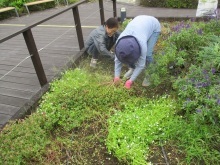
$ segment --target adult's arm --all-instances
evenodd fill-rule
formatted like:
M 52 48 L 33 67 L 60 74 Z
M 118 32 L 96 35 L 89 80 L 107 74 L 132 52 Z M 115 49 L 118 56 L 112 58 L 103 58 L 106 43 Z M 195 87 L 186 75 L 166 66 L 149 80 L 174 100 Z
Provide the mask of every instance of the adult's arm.
M 134 71 L 132 75 L 131 76 L 130 80 L 133 82 L 134 82 L 139 75 L 143 70 L 145 67 L 146 62 L 147 46 L 146 44 L 142 45 L 141 46 L 141 55 L 136 63 Z
M 115 75 L 113 76 L 118 77 L 120 77 L 121 72 L 122 64 L 115 55 Z

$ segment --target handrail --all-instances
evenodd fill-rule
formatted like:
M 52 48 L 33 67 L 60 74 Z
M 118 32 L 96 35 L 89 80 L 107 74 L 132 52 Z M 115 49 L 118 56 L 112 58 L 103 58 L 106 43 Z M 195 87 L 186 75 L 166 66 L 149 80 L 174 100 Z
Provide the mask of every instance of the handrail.
M 87 2 L 87 0 L 82 0 L 78 2 L 73 4 L 66 8 L 56 13 L 51 16 L 48 17 L 44 19 L 31 24 L 24 28 L 8 36 L 1 39 L 0 38 L 0 43 L 2 43 L 22 33 L 36 26 L 49 20 L 71 9 L 72 9 L 85 2 Z
M 36 26 L 45 22 L 65 12 L 72 9 L 76 30 L 78 41 L 79 47 L 81 51 L 84 47 L 84 43 L 82 30 L 79 13 L 78 8 L 79 5 L 85 2 L 87 2 L 87 0 L 79 0 L 81 1 L 75 3 L 60 11 L 48 17 L 36 22 L 29 25 L 28 25 L 22 29 L 8 36 L 1 39 L 0 40 L 0 44 L 20 34 L 23 34 L 23 36 L 33 64 L 41 87 L 47 84 L 47 80 L 39 54 L 38 50 L 37 49 L 31 29 Z M 105 23 L 104 22 L 104 13 L 103 0 L 99 0 L 99 8 L 100 12 L 101 24 Z M 116 0 L 112 0 L 113 2 L 113 16 L 116 16 Z
M 48 17 L 44 19 L 31 24 L 16 32 L 0 40 L 0 43 L 2 43 L 20 34 L 23 34 L 24 39 L 27 46 L 27 48 L 31 57 L 32 62 L 34 66 L 39 82 L 41 86 L 42 87 L 48 83 L 47 80 L 45 72 L 43 68 L 43 67 L 35 42 L 31 29 L 36 26 L 61 14 L 67 11 L 72 9 L 73 15 L 75 21 L 76 29 L 78 40 L 80 50 L 82 50 L 84 46 L 83 36 L 82 31 L 80 20 L 78 8 L 78 4 L 79 5 L 83 3 L 87 1 L 86 0 L 82 0 L 78 2 Z
M 78 40 L 79 47 L 80 51 L 74 56 L 73 60 L 77 59 L 85 52 L 83 36 L 81 23 L 80 22 L 80 17 L 78 9 L 78 6 L 83 3 L 89 1 L 87 0 L 80 0 L 80 1 L 74 4 L 69 6 L 62 10 L 48 17 L 44 18 L 44 19 L 27 25 L 21 29 L 14 32 L 5 37 L 0 38 L 0 44 L 13 38 L 19 35 L 23 35 L 24 41 L 26 44 L 28 52 L 29 50 L 29 55 L 18 64 L 14 67 L 6 74 L 3 77 L 9 73 L 13 70 L 24 61 L 29 58 L 31 58 L 37 77 L 39 82 L 41 86 L 41 88 L 38 92 L 31 96 L 31 100 L 27 101 L 12 117 L 11 120 L 18 118 L 24 117 L 25 114 L 31 110 L 30 108 L 39 100 L 43 93 L 44 93 L 48 90 L 49 84 L 47 81 L 47 78 L 45 74 L 45 71 L 41 62 L 41 59 L 39 55 L 40 51 L 40 50 L 37 49 L 35 42 L 34 37 L 32 33 L 32 28 L 37 26 L 42 23 L 55 17 L 67 11 L 72 9 L 73 16 L 74 20 L 76 33 Z M 103 0 L 99 0 L 99 7 L 101 22 L 100 24 L 103 24 L 105 18 L 104 17 L 104 13 Z M 113 2 L 113 16 L 116 16 L 116 0 L 112 0 Z M 70 65 L 71 62 L 68 62 L 67 66 L 69 67 L 73 64 Z

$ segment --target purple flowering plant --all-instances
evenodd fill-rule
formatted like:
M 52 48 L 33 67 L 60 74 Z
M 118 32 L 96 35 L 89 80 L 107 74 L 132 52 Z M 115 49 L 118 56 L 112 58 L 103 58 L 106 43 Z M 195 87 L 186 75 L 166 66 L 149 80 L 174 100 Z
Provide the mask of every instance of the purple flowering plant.
M 146 72 L 152 75 L 152 84 L 156 86 L 160 84 L 165 81 L 173 81 L 173 76 L 175 80 L 179 76 L 184 75 L 187 71 L 190 65 L 194 63 L 198 59 L 197 53 L 201 47 L 207 45 L 207 36 L 203 33 L 204 25 L 197 22 L 187 21 L 183 21 L 178 23 L 172 27 L 167 31 L 167 24 L 162 24 L 162 30 L 160 47 L 158 48 L 156 53 L 154 57 L 156 62 L 148 68 Z M 163 37 L 168 35 L 170 37 Z
M 204 22 L 196 22 L 191 20 L 179 22 L 170 29 L 168 38 L 161 38 L 164 39 L 160 44 L 162 46 L 158 48 L 154 57 L 156 61 L 145 71 L 151 75 L 151 81 L 153 85 L 157 86 L 161 84 L 169 82 L 171 83 L 179 101 L 182 103 L 181 109 L 182 113 L 200 115 L 200 119 L 204 121 L 214 123 L 220 120 L 220 90 L 216 90 L 220 87 L 220 40 L 219 36 L 220 34 L 219 21 L 212 20 Z
M 216 69 L 212 68 L 210 63 L 205 64 L 207 65 L 202 66 L 198 66 L 192 65 L 189 69 L 189 71 L 187 75 L 183 78 L 178 78 L 173 85 L 173 86 L 177 91 L 179 99 L 182 103 L 182 111 L 189 115 L 195 113 L 200 114 L 199 118 L 204 122 L 215 123 L 219 121 L 220 117 L 220 105 L 219 101 L 220 97 L 220 79 L 219 75 L 214 72 L 215 70 Z

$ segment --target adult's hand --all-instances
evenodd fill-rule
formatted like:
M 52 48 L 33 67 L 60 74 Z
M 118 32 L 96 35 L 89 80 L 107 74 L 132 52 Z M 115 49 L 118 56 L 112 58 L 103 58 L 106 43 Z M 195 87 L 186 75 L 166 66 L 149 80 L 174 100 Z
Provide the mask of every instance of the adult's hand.
M 131 80 L 127 80 L 124 86 L 125 86 L 126 89 L 130 89 L 132 85 L 133 82 Z
M 120 77 L 115 77 L 114 80 L 114 84 L 118 85 L 118 83 L 119 85 L 121 81 Z

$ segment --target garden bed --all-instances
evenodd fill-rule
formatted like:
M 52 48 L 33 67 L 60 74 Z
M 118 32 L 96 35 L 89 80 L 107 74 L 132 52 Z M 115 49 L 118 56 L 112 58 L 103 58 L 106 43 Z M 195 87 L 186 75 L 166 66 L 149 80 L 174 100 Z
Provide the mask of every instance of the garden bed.
M 155 51 L 155 63 L 149 67 L 147 71 L 151 76 L 152 86 L 145 88 L 141 86 L 144 74 L 140 75 L 131 90 L 126 90 L 123 85 L 115 86 L 112 81 L 114 74 L 114 62 L 110 59 L 103 57 L 99 58 L 98 67 L 95 71 L 89 67 L 90 57 L 85 57 L 76 69 L 64 71 L 61 78 L 51 83 L 50 89 L 42 98 L 35 112 L 24 119 L 13 121 L 4 128 L 0 135 L 0 164 L 8 164 L 16 162 L 20 164 L 95 164 L 99 165 L 106 164 L 122 165 L 127 164 L 210 164 L 219 164 L 220 157 L 219 153 L 220 149 L 219 123 L 220 115 L 220 55 L 220 36 L 219 21 L 213 20 L 206 22 L 196 22 L 191 20 L 179 22 L 162 22 L 162 33 Z M 128 69 L 124 66 L 122 71 L 123 73 Z

